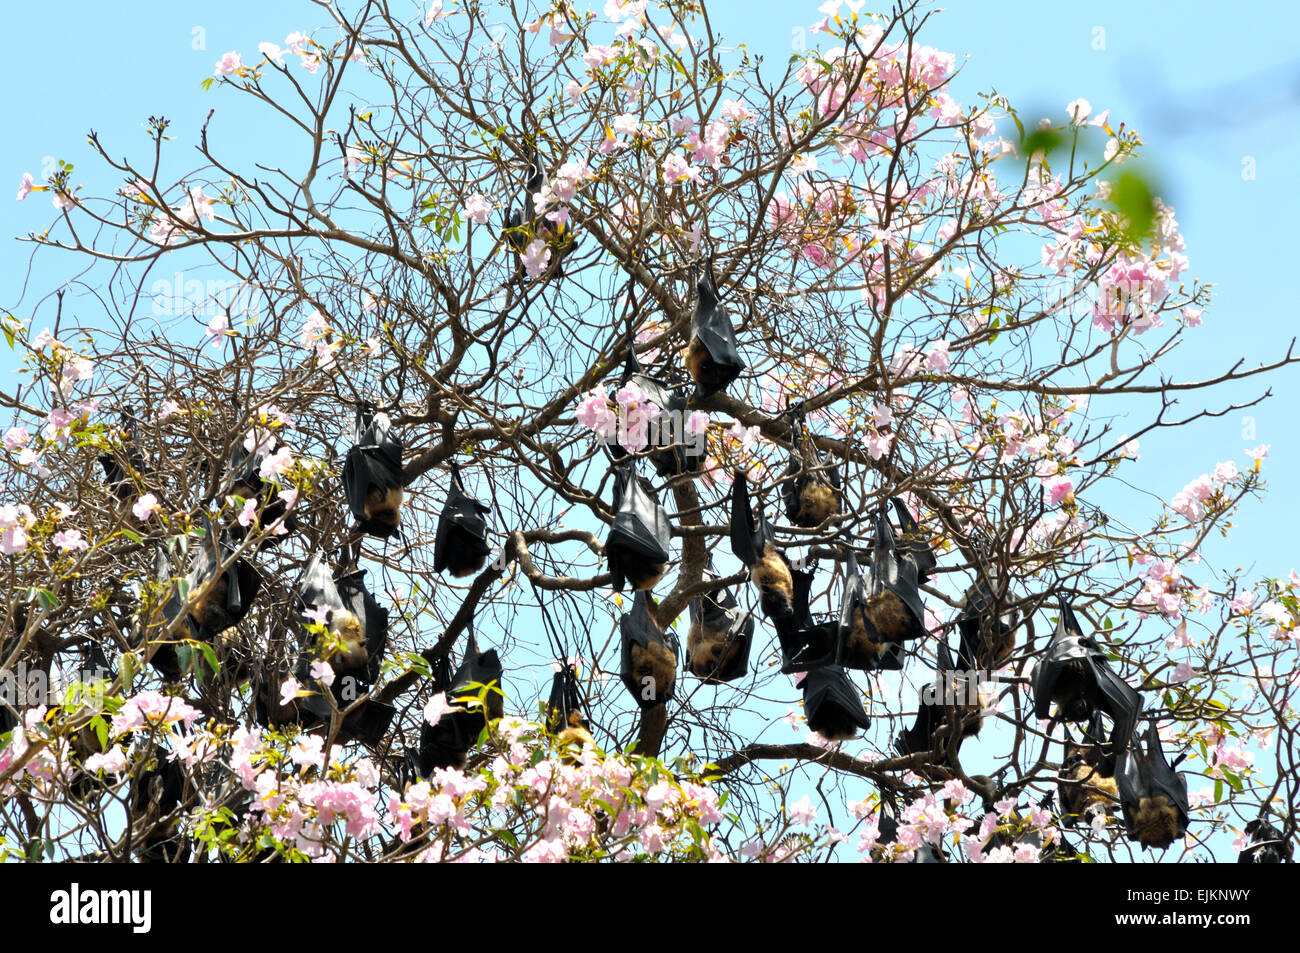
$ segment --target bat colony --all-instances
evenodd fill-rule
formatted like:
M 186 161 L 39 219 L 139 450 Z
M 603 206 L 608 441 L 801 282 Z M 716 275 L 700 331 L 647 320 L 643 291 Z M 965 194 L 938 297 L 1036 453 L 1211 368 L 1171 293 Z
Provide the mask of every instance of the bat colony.
M 871 517 L 872 537 L 865 550 L 837 542 L 844 584 L 839 614 L 814 618 L 808 606 L 814 571 L 792 564 L 751 490 L 745 471 L 735 471 L 730 500 L 730 546 L 756 588 L 758 609 L 775 630 L 784 672 L 798 674 L 808 726 L 831 742 L 851 738 L 870 724 L 864 697 L 848 672 L 899 669 L 917 644 L 935 641 L 936 672 L 919 699 L 914 723 L 893 740 L 900 756 L 920 756 L 915 770 L 935 780 L 953 776 L 963 740 L 979 734 L 985 710 L 967 672 L 997 670 L 1014 656 L 1019 615 L 1001 608 L 1009 602 L 1004 568 L 996 565 L 988 538 L 972 534 L 975 579 L 960 605 L 957 668 L 945 639 L 928 631 L 920 592 L 938 565 L 929 540 L 902 499 L 893 494 Z M 1079 743 L 1066 730 L 1056 792 L 1061 819 L 1068 827 L 1104 815 L 1121 816 L 1127 836 L 1144 848 L 1166 848 L 1184 835 L 1188 821 L 1187 782 L 1165 759 L 1154 718 L 1139 732 L 1143 698 L 1116 673 L 1096 637 L 1084 633 L 1067 594 L 1061 593 L 1059 623 L 1031 677 L 1035 716 L 1056 725 L 1086 725 Z M 372 746 L 384 739 L 394 715 L 392 706 L 368 697 L 387 645 L 388 615 L 367 589 L 354 559 L 313 553 L 296 586 L 297 615 L 278 636 L 299 646 L 299 656 L 282 671 L 260 671 L 255 688 L 257 718 L 264 725 L 292 724 Z M 620 618 L 621 680 L 642 709 L 664 705 L 678 690 L 678 638 L 657 615 L 652 592 L 671 564 L 672 523 L 638 462 L 647 457 L 661 477 L 698 472 L 704 454 L 661 436 L 640 452 L 609 444 L 613 485 L 604 550 L 613 589 L 634 591 L 631 608 Z M 220 646 L 226 657 L 246 644 L 237 633 L 264 581 L 240 541 L 277 525 L 292 533 L 297 522 L 260 473 L 264 454 L 238 446 L 230 453 L 222 496 L 259 504 L 251 525 L 210 523 L 188 570 L 179 580 L 166 547 L 156 543 L 155 576 L 165 593 L 157 606 L 168 631 Z M 461 665 L 442 655 L 426 688 L 445 695 L 449 711 L 435 723 L 422 722 L 418 746 L 406 748 L 400 776 L 408 785 L 440 768 L 463 766 L 490 721 L 503 716 L 502 666 L 495 650 L 479 651 L 471 627 Z M 723 391 L 744 371 L 731 318 L 720 303 L 711 260 L 694 269 L 696 304 L 682 355 L 690 385 L 656 379 L 638 364 L 631 335 L 621 385 L 634 380 L 657 407 L 682 411 Z M 344 497 L 360 533 L 384 540 L 400 535 L 406 490 L 400 438 L 386 413 L 362 400 L 341 475 Z M 714 587 L 691 601 L 684 670 L 707 684 L 723 685 L 746 676 L 757 623 L 710 567 L 703 578 Z M 845 504 L 840 468 L 809 430 L 802 405 L 788 412 L 790 452 L 779 487 L 785 517 L 793 527 L 834 534 Z M 434 542 L 434 570 L 460 579 L 482 572 L 490 553 L 487 505 L 470 496 L 453 461 Z M 544 181 L 541 156 L 530 152 L 523 208 L 510 211 L 503 239 L 519 258 L 540 237 L 554 253 L 546 279 L 561 276 L 563 259 L 577 244 L 572 228 L 535 206 Z M 548 726 L 570 761 L 597 745 L 577 667 L 561 662 L 545 709 Z M 121 451 L 101 458 L 108 488 L 126 502 L 147 485 L 150 470 L 135 443 L 130 410 L 122 413 Z M 134 810 L 165 816 L 179 804 L 181 779 L 162 756 L 136 787 Z M 1280 833 L 1263 818 L 1251 823 L 1242 862 L 1280 861 L 1291 854 Z M 168 680 L 182 676 L 175 635 L 158 641 L 150 660 Z M 164 860 L 187 848 L 163 833 L 144 843 L 145 856 Z M 889 843 L 897 829 L 891 792 L 882 792 L 881 845 Z M 316 662 L 327 662 L 340 677 L 327 689 L 312 674 Z M 927 843 L 916 860 L 941 861 L 942 853 Z M 303 690 L 285 698 L 280 688 L 291 675 Z M 344 674 L 362 691 L 342 694 Z M 79 742 L 90 754 L 96 741 L 88 735 Z

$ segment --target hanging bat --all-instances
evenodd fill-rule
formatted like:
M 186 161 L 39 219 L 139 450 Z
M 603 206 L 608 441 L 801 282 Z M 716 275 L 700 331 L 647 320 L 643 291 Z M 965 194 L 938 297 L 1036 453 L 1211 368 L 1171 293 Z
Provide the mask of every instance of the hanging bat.
M 740 375 L 746 366 L 738 354 L 735 334 L 729 314 L 718 304 L 718 295 L 712 275 L 713 261 L 709 257 L 701 276 L 698 264 L 691 268 L 697 284 L 698 300 L 691 324 L 691 337 L 686 356 L 687 369 L 696 384 L 695 397 L 697 401 L 705 399 L 723 390 Z
M 451 482 L 445 503 L 440 515 L 435 537 L 434 570 L 439 573 L 449 570 L 454 577 L 461 578 L 474 574 L 483 568 L 491 551 L 487 541 L 487 525 L 484 518 L 491 508 L 466 494 L 460 476 L 458 467 L 453 461 L 450 465 Z
M 106 484 L 111 493 L 120 501 L 127 502 L 135 495 L 138 483 L 149 471 L 146 463 L 137 446 L 134 435 L 134 421 L 131 408 L 125 408 L 120 415 L 121 424 L 119 434 L 126 465 L 124 467 L 120 457 L 112 453 L 100 455 L 98 459 L 104 471 Z
M 1171 766 L 1165 758 L 1156 723 L 1153 719 L 1149 724 L 1144 737 L 1136 735 L 1132 738 L 1131 747 L 1116 773 L 1118 791 L 1128 836 L 1144 848 L 1165 849 L 1185 834 L 1189 819 L 1189 806 L 1186 776 L 1174 770 L 1181 757 Z
M 1056 718 L 1065 721 L 1082 722 L 1090 720 L 1095 712 L 1105 712 L 1113 721 L 1111 747 L 1099 765 L 1102 775 L 1109 776 L 1116 774 L 1116 766 L 1133 734 L 1142 705 L 1141 695 L 1110 669 L 1104 654 L 1093 637 L 1084 637 L 1066 594 L 1060 593 L 1060 619 L 1045 656 L 1036 666 L 1031 676 L 1036 718 L 1048 719 L 1052 702 L 1058 706 Z
M 329 662 L 337 673 L 361 676 L 360 680 L 369 683 L 377 679 L 382 652 L 387 640 L 387 610 L 381 609 L 364 586 L 364 570 L 354 570 L 336 582 L 322 552 L 316 552 L 309 562 L 297 587 L 303 626 L 311 622 L 308 611 L 322 608 L 328 610 L 325 629 L 314 648 L 314 657 Z
M 357 402 L 354 444 L 348 451 L 342 474 L 345 493 L 354 517 L 364 533 L 380 538 L 389 538 L 398 532 L 404 495 L 403 489 L 402 442 L 394 432 L 388 414 L 378 413 L 370 402 Z
M 782 639 L 796 638 L 800 620 L 796 617 L 794 601 L 794 579 L 788 559 L 774 544 L 774 532 L 760 509 L 756 518 L 751 507 L 745 473 L 738 469 L 734 475 L 731 506 L 730 535 L 733 552 L 749 570 L 751 580 L 760 588 L 760 606 L 764 614 L 773 624 Z
M 1067 733 L 1061 771 L 1063 780 L 1058 783 L 1058 796 L 1062 821 L 1072 828 L 1080 817 L 1088 821 L 1096 813 L 1112 814 L 1119 802 L 1118 786 L 1114 778 L 1101 775 L 1100 766 L 1104 759 L 1100 714 L 1095 714 L 1081 743 L 1076 745 Z
M 545 175 L 540 154 L 534 146 L 529 151 L 522 210 L 512 208 L 507 215 L 504 237 L 519 257 L 518 272 L 523 273 L 522 257 L 533 238 L 543 239 L 552 252 L 551 268 L 555 277 L 563 277 L 562 259 L 577 245 L 571 225 L 564 221 L 553 221 L 546 217 L 562 208 L 561 204 L 551 201 L 538 211 L 535 196 L 541 192 L 545 184 Z
M 657 474 L 662 477 L 674 476 L 699 468 L 706 453 L 692 448 L 685 442 L 685 432 L 674 433 L 672 427 L 687 420 L 687 398 L 681 387 L 673 387 L 645 373 L 636 356 L 634 333 L 629 333 L 629 350 L 624 372 L 617 388 L 611 391 L 611 400 L 617 389 L 634 382 L 641 390 L 647 402 L 659 408 L 661 413 L 648 424 L 648 436 L 652 452 L 649 456 Z M 608 448 L 616 461 L 625 458 L 629 452 L 618 443 L 616 434 Z
M 275 485 L 264 480 L 260 474 L 265 454 L 260 452 L 250 453 L 241 441 L 232 447 L 228 460 L 226 481 L 220 492 L 221 497 L 235 497 L 258 501 L 259 512 L 247 529 L 236 521 L 227 529 L 232 538 L 239 542 L 244 538 L 249 529 L 258 530 L 271 527 L 279 520 L 283 520 L 282 527 L 289 533 L 297 529 L 297 517 L 289 512 L 287 502 L 278 496 Z M 270 535 L 260 541 L 260 545 L 278 542 L 279 536 Z
M 913 727 L 900 733 L 895 742 L 895 749 L 902 755 L 931 751 L 935 755 L 933 763 L 940 766 L 950 766 L 949 746 L 959 749 L 961 742 L 980 733 L 983 717 L 978 688 L 970 673 L 955 671 L 949 648 L 944 640 L 938 643 L 936 663 L 936 680 L 920 692 L 917 717 Z
M 858 731 L 869 727 L 870 721 L 862 702 L 861 695 L 842 667 L 829 665 L 809 670 L 803 682 L 804 709 L 808 727 L 829 741 L 847 740 L 856 736 Z
M 903 501 L 900 497 L 891 497 L 890 501 L 899 519 L 899 532 L 897 536 L 897 551 L 899 559 L 908 559 L 915 565 L 918 584 L 926 584 L 937 565 L 937 559 L 927 537 Z
M 1245 825 L 1245 833 L 1249 838 L 1248 846 L 1238 855 L 1238 863 L 1287 863 L 1291 861 L 1292 849 L 1281 831 L 1267 821 L 1265 814 L 1249 822 Z
M 547 705 L 547 728 L 557 735 L 557 747 L 581 749 L 596 745 L 583 712 L 585 705 L 579 683 L 577 670 L 573 665 L 561 661 L 562 669 L 554 675 L 551 693 Z
M 788 626 L 776 628 L 782 656 L 782 674 L 793 674 L 807 671 L 827 665 L 839 663 L 840 631 L 836 620 L 824 618 L 820 621 L 814 620 L 810 610 L 811 587 L 815 572 L 811 569 L 806 571 L 790 569 L 793 595 L 792 620 Z
M 188 620 L 195 639 L 209 640 L 238 623 L 246 616 L 261 585 L 261 575 L 243 558 L 231 560 L 235 550 L 225 532 L 218 534 L 210 520 L 204 515 L 206 534 L 202 548 L 188 576 L 189 593 L 199 593 L 191 606 Z M 224 563 L 230 563 L 218 574 L 217 569 Z
M 479 736 L 489 720 L 496 721 L 504 716 L 502 687 L 503 667 L 495 649 L 478 650 L 473 624 L 471 619 L 465 657 L 455 674 L 447 694 L 448 702 L 463 709 L 448 716 L 457 721 L 464 738 L 469 739 L 471 745 L 476 744 Z M 484 694 L 483 702 L 478 701 L 480 694 Z
M 663 704 L 672 697 L 675 689 L 678 647 L 676 637 L 659 626 L 649 598 L 645 592 L 639 591 L 634 595 L 632 609 L 620 618 L 621 659 L 620 674 L 625 687 L 636 699 L 640 708 L 647 709 Z
M 790 455 L 782 485 L 782 492 L 787 518 L 798 527 L 813 528 L 820 526 L 833 516 L 839 514 L 841 489 L 838 468 L 826 464 L 818 455 L 810 437 L 804 429 L 802 411 L 793 415 L 791 420 L 792 440 Z
M 666 570 L 670 554 L 671 526 L 666 513 L 656 498 L 649 484 L 637 475 L 634 461 L 629 460 L 616 466 L 613 500 L 614 518 L 604 547 L 615 590 L 622 591 L 627 584 L 637 591 L 649 590 L 661 579 Z
M 960 633 L 959 658 L 964 668 L 996 670 L 1007 664 L 1014 649 L 1018 613 L 1013 610 L 1005 613 L 998 613 L 997 580 L 997 568 L 990 558 L 990 547 L 983 534 L 974 537 L 974 548 L 979 558 L 975 568 L 977 578 L 964 597 L 962 610 L 958 620 L 958 629 Z
M 860 573 L 855 552 L 850 548 L 847 552 L 845 581 L 838 626 L 840 645 L 840 662 L 847 668 L 863 670 L 899 670 L 903 667 L 901 643 L 884 639 L 868 616 L 870 600 L 869 586 Z
M 416 777 L 427 778 L 435 768 L 464 768 L 468 751 L 474 742 L 464 739 L 464 723 L 452 719 L 452 713 L 444 713 L 437 724 L 431 725 L 422 718 L 418 749 L 413 754 L 408 750 L 407 755 Z M 435 663 L 432 684 L 432 693 L 445 692 L 450 700 L 453 681 L 449 658 L 444 655 Z
M 891 845 L 897 842 L 898 829 L 897 808 L 893 794 L 881 788 L 877 827 L 878 832 L 877 843 L 878 847 Z M 922 841 L 913 854 L 912 863 L 945 863 L 946 859 L 939 849 L 927 841 Z
M 131 786 L 131 810 L 136 832 L 141 833 L 139 861 L 150 863 L 186 863 L 190 860 L 191 844 L 177 829 L 177 820 L 167 820 L 181 805 L 188 787 L 179 761 L 169 758 L 165 749 L 155 743 L 150 766 L 139 768 Z
M 907 553 L 900 553 L 887 510 L 883 507 L 876 513 L 867 596 L 863 608 L 864 621 L 876 634 L 876 642 L 898 643 L 919 638 L 925 634 L 924 609 L 920 596 L 918 570 L 915 558 Z
M 741 610 L 733 595 L 724 589 L 718 597 L 707 594 L 691 601 L 690 606 L 691 625 L 688 636 L 686 668 L 708 684 L 720 684 L 742 676 L 747 672 L 747 663 L 755 626 L 752 616 Z M 717 580 L 716 574 L 709 570 L 704 575 Z

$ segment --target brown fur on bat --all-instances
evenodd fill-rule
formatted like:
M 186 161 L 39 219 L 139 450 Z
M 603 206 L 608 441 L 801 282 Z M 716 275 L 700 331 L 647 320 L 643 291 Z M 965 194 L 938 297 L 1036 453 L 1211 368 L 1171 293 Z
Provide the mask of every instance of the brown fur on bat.
M 587 728 L 581 711 L 576 709 L 569 713 L 566 727 L 558 733 L 557 740 L 560 745 L 582 748 L 595 745 L 594 739 Z
M 851 667 L 861 667 L 868 666 L 887 650 L 887 644 L 873 641 L 867 628 L 864 607 L 859 604 L 854 607 L 852 614 L 852 623 L 847 638 L 845 647 L 846 655 L 845 664 Z
M 486 564 L 488 555 L 484 554 L 468 562 L 462 562 L 458 561 L 448 567 L 453 577 L 457 578 L 461 578 L 472 575 L 480 571 Z
M 1079 744 L 1067 738 L 1062 767 L 1063 776 L 1069 780 L 1058 785 L 1062 811 L 1072 817 L 1083 817 L 1092 812 L 1112 813 L 1119 802 L 1118 784 L 1113 777 L 1103 776 L 1098 769 L 1101 758 L 1101 752 L 1097 745 L 1091 743 Z
M 711 356 L 707 347 L 698 337 L 693 337 L 689 345 L 685 362 L 688 371 L 702 392 L 720 389 L 722 381 L 728 377 L 726 369 L 720 369 Z
M 634 591 L 649 591 L 662 578 L 666 570 L 667 564 L 663 562 L 651 562 L 638 559 L 630 563 L 624 562 L 620 567 L 626 580 Z
M 809 528 L 819 526 L 836 513 L 838 508 L 838 493 L 830 484 L 809 479 L 800 491 L 798 497 L 798 506 L 795 516 L 795 521 L 798 525 Z
M 915 625 L 913 614 L 903 601 L 892 590 L 882 589 L 882 591 L 868 598 L 865 605 L 865 615 L 878 634 L 888 642 L 902 643 Z
M 230 627 L 230 617 L 225 605 L 229 594 L 229 576 L 223 572 L 208 583 L 205 591 L 192 608 L 191 614 L 201 633 L 208 635 L 214 635 Z
M 335 608 L 331 612 L 328 628 L 334 639 L 337 647 L 331 661 L 334 667 L 341 670 L 350 671 L 364 667 L 368 660 L 364 634 L 361 623 L 357 616 L 347 609 Z
M 404 498 L 404 493 L 401 487 L 391 487 L 386 489 L 376 486 L 372 486 L 365 501 L 364 511 L 367 519 L 372 520 L 390 529 L 396 529 L 400 523 L 400 513 Z
M 728 641 L 728 633 L 705 625 L 700 620 L 692 622 L 688 636 L 688 664 L 691 672 L 701 678 L 706 678 L 717 672 L 726 670 L 735 660 L 741 649 L 741 643 L 737 641 Z
M 1178 812 L 1176 808 L 1164 794 L 1157 794 L 1150 797 L 1141 797 L 1130 826 L 1134 836 L 1142 846 L 1160 849 L 1169 847 L 1183 832 Z
M 652 641 L 643 647 L 638 643 L 632 643 L 630 652 L 634 678 L 643 685 L 648 677 L 657 699 L 664 699 L 671 694 L 675 684 L 676 666 L 676 657 L 663 643 Z
M 789 565 L 784 556 L 773 545 L 767 544 L 759 558 L 750 568 L 750 579 L 760 588 L 760 604 L 764 613 L 780 631 L 795 624 L 793 598 L 793 579 Z

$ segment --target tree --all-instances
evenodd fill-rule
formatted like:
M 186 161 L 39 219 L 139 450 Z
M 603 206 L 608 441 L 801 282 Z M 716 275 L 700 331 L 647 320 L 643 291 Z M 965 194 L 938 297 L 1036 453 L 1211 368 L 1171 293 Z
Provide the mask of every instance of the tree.
M 493 859 L 914 857 L 939 850 L 951 860 L 1134 857 L 1116 802 L 1103 794 L 1062 845 L 1063 799 L 1089 790 L 1061 745 L 1082 728 L 1035 717 L 1030 683 L 1066 604 L 1143 702 L 1168 750 L 1191 751 L 1183 770 L 1214 785 L 1164 858 L 1227 856 L 1262 811 L 1290 839 L 1295 818 L 1296 578 L 1247 585 L 1198 563 L 1199 548 L 1262 483 L 1259 471 L 1222 463 L 1151 514 L 1136 514 L 1125 476 L 1143 435 L 1215 414 L 1214 389 L 1295 363 L 1290 349 L 1272 365 L 1183 382 L 1161 369 L 1184 334 L 1196 333 L 1210 289 L 1191 279 L 1175 217 L 1137 169 L 1140 136 L 1076 99 L 1063 116 L 1028 125 L 1002 97 L 962 105 L 949 94 L 956 58 L 922 43 L 929 12 L 907 1 L 883 16 L 833 12 L 815 27 L 823 47 L 775 65 L 721 43 L 698 3 L 607 3 L 603 12 L 435 2 L 416 18 L 377 0 L 345 8 L 318 2 L 326 27 L 218 61 L 210 94 L 276 115 L 286 132 L 245 164 L 239 129 L 210 114 L 198 144 L 201 166 L 180 173 L 166 118 L 149 119 L 150 149 L 134 160 L 91 132 L 102 167 L 25 180 L 18 197 L 48 191 L 58 211 L 49 229 L 28 236 L 40 255 L 63 255 L 92 294 L 58 297 L 4 323 L 24 376 L 2 396 L 12 410 L 3 530 L 8 605 L 3 667 L 51 690 L 12 704 L 0 766 L 0 835 L 7 853 L 121 859 Z M 853 578 L 876 591 L 882 559 L 916 569 L 933 552 L 922 619 L 896 649 L 904 669 L 853 673 L 872 725 L 854 741 L 798 740 L 800 688 L 779 670 L 796 637 L 818 632 L 833 646 L 855 621 L 833 619 Z M 633 559 L 607 544 L 632 471 L 668 513 L 671 553 L 643 625 L 688 639 L 691 603 L 724 589 L 760 616 L 743 677 L 713 686 L 685 669 L 623 668 L 619 631 L 645 604 L 611 588 Z M 400 534 L 363 534 L 344 495 L 359 406 L 385 413 L 402 445 Z M 743 472 L 752 505 L 775 525 L 775 560 L 812 574 L 812 626 L 771 613 L 731 548 L 734 482 Z M 357 669 L 331 577 L 357 567 L 389 622 L 380 671 Z M 687 379 L 696 319 L 716 292 L 745 369 L 713 394 Z M 436 567 L 439 516 L 454 476 L 488 511 L 487 556 L 474 553 L 472 532 L 451 545 L 471 570 L 460 578 Z M 981 686 L 977 699 L 927 694 L 953 712 L 927 727 L 918 695 L 964 621 L 971 633 L 938 687 Z M 781 505 L 793 475 L 834 490 L 821 517 Z M 571 702 L 540 704 L 572 658 Z M 1271 743 L 1272 763 L 1251 768 L 1248 741 Z M 1004 621 L 1010 651 L 977 650 Z M 1177 398 L 1204 394 L 1205 411 L 1182 415 Z M 845 683 L 816 666 L 805 688 Z

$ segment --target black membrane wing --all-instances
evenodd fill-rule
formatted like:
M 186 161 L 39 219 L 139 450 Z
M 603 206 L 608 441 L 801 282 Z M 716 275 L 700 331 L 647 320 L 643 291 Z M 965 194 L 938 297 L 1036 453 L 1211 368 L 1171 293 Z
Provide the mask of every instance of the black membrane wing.
M 224 571 L 225 580 L 224 595 L 217 588 L 207 602 L 212 604 L 196 618 L 192 611 L 188 621 L 196 639 L 208 639 L 241 621 L 246 616 L 261 585 L 261 576 L 247 560 L 240 558 L 230 562 L 235 550 L 226 532 L 217 533 L 210 520 L 205 516 L 206 538 L 188 578 L 191 593 L 213 579 L 222 563 L 229 563 Z
M 624 685 L 637 701 L 640 708 L 647 709 L 662 704 L 672 698 L 675 690 L 678 643 L 673 633 L 663 631 L 652 616 L 647 595 L 639 590 L 634 596 L 632 608 L 620 618 L 620 676 Z
M 363 532 L 381 538 L 388 538 L 397 532 L 397 523 L 376 513 L 376 501 L 382 501 L 395 491 L 400 491 L 404 483 L 402 459 L 403 445 L 393 430 L 388 414 L 376 413 L 374 405 L 368 402 L 357 402 L 354 445 L 348 451 L 343 468 L 342 479 L 349 507 Z
M 995 587 L 997 582 L 996 567 L 991 559 L 988 544 L 982 537 L 977 539 L 974 547 L 978 560 L 975 566 L 976 580 L 965 594 L 964 603 L 957 625 L 960 634 L 959 657 L 963 666 L 969 669 L 1001 667 L 1014 649 L 1014 633 L 1019 614 L 1013 610 L 1000 613 Z
M 1290 861 L 1292 849 L 1282 832 L 1276 827 L 1269 823 L 1265 815 L 1246 823 L 1245 832 L 1249 839 L 1247 847 L 1239 854 L 1238 863 L 1284 863 Z
M 910 558 L 915 564 L 918 584 L 923 584 L 929 580 L 931 574 L 937 565 L 937 560 L 928 539 L 901 498 L 892 496 L 891 502 L 899 520 L 900 531 L 897 542 L 900 558 Z
M 782 655 L 781 673 L 790 674 L 808 671 L 837 663 L 839 648 L 839 629 L 836 619 L 814 620 L 810 610 L 810 597 L 814 571 L 791 569 L 793 587 L 793 626 L 777 626 L 777 633 Z
M 693 352 L 698 347 L 703 348 L 695 359 L 699 362 L 698 369 L 693 367 L 693 375 L 696 380 L 696 398 L 702 400 L 725 389 L 746 368 L 738 353 L 735 334 L 729 314 L 718 304 L 718 296 L 712 275 L 712 263 L 708 262 L 697 283 L 698 300 L 691 324 L 691 345 Z
M 1116 772 L 1115 777 L 1127 829 L 1130 837 L 1141 842 L 1145 848 L 1151 846 L 1163 847 L 1186 832 L 1190 811 L 1186 775 L 1174 770 L 1165 757 L 1156 722 L 1153 718 L 1149 723 L 1144 737 L 1140 734 L 1133 737 L 1125 757 Z M 1165 826 L 1153 825 L 1153 818 L 1160 816 L 1152 808 L 1161 796 L 1167 801 Z
M 389 614 L 387 609 L 380 606 L 364 584 L 365 570 L 353 568 L 336 581 L 337 589 L 344 607 L 359 619 L 364 637 L 367 659 L 366 670 L 363 674 L 364 681 L 369 685 L 377 681 L 384 651 L 387 647 Z
M 584 729 L 589 726 L 585 715 L 586 705 L 576 668 L 570 663 L 561 660 L 561 670 L 554 674 L 551 689 L 546 708 L 548 729 L 557 733 L 569 727 L 573 717 Z
M 864 670 L 900 670 L 903 666 L 903 649 L 900 643 L 889 641 L 877 631 L 868 608 L 870 592 L 867 581 L 861 573 L 855 552 L 849 548 L 845 565 L 845 580 L 838 622 L 838 638 L 840 645 L 840 663 L 846 668 Z
M 690 601 L 689 608 L 693 634 L 699 626 L 706 632 L 721 635 L 726 639 L 720 646 L 707 646 L 721 655 L 721 660 L 711 665 L 692 656 L 687 661 L 687 667 L 701 675 L 702 680 L 709 684 L 718 684 L 734 680 L 746 674 L 756 622 L 751 614 L 742 610 L 731 593 L 723 588 L 719 596 L 709 593 Z M 711 570 L 705 572 L 705 577 L 719 578 Z M 688 652 L 693 651 L 688 640 Z
M 485 516 L 490 510 L 489 506 L 481 503 L 466 493 L 455 463 L 450 465 L 451 479 L 445 503 L 440 515 L 435 537 L 434 570 L 440 573 L 449 569 L 454 576 L 466 576 L 481 569 L 491 551 L 487 539 L 488 531 Z
M 300 610 L 305 611 L 319 607 L 334 611 L 342 609 L 344 605 L 324 553 L 317 551 L 310 559 L 298 583 L 298 593 L 301 604 Z
M 804 706 L 808 727 L 829 740 L 842 740 L 854 737 L 859 730 L 865 730 L 871 723 L 862 702 L 861 695 L 841 666 L 829 665 L 808 671 L 803 684 Z
M 872 545 L 870 578 L 868 585 L 868 616 L 883 641 L 901 642 L 922 637 L 925 633 L 924 610 L 920 595 L 916 564 L 913 558 L 900 558 L 893 531 L 886 508 L 877 512 L 875 523 L 875 534 Z
M 761 511 L 755 518 L 748 490 L 748 484 L 744 471 L 738 469 L 734 474 L 731 498 L 730 536 L 733 553 L 747 567 L 752 567 L 766 546 L 774 541 L 774 532 Z
M 629 581 L 636 588 L 649 588 L 640 584 L 645 580 L 657 578 L 670 557 L 671 527 L 667 514 L 654 495 L 650 486 L 637 475 L 633 463 L 627 462 L 618 466 L 614 490 L 614 518 L 606 543 L 606 552 L 615 590 L 620 592 Z

